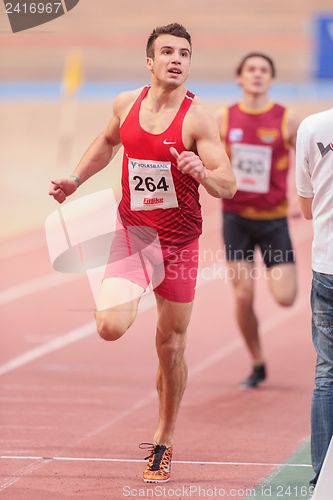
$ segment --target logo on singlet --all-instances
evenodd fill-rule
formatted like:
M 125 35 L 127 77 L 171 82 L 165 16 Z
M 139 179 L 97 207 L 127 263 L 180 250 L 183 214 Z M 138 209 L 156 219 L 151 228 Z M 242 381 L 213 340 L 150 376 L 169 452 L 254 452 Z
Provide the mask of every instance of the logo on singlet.
M 319 143 L 318 141 L 317 145 L 320 151 L 322 157 L 324 158 L 328 152 L 333 151 L 333 143 L 331 143 L 326 146 L 323 145 L 323 143 Z
M 259 128 L 257 131 L 257 135 L 263 143 L 272 144 L 277 138 L 280 132 L 276 129 L 271 129 Z
M 164 198 L 144 198 L 143 200 L 143 204 L 146 205 L 150 205 L 163 204 L 164 200 Z
M 231 128 L 229 132 L 229 141 L 232 142 L 238 142 L 242 141 L 243 137 L 243 130 L 239 128 Z

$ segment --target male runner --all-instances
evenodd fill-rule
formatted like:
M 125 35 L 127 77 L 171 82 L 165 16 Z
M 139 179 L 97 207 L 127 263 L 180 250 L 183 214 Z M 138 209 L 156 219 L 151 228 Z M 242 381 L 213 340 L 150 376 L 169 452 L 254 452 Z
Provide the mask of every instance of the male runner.
M 169 480 L 176 418 L 186 383 L 187 371 L 184 355 L 187 328 L 191 317 L 198 261 L 198 242 L 202 223 L 198 189 L 200 184 L 213 196 L 231 198 L 236 192 L 235 179 L 227 156 L 221 144 L 217 125 L 195 96 L 183 87 L 189 73 L 192 49 L 190 36 L 183 26 L 175 23 L 154 29 L 147 41 L 147 67 L 151 74 L 151 85 L 119 95 L 114 102 L 112 118 L 107 128 L 92 142 L 70 178 L 52 181 L 50 193 L 60 204 L 81 184 L 108 164 L 112 156 L 113 148 L 122 143 L 124 147 L 122 174 L 122 198 L 119 205 L 119 214 L 123 228 L 114 248 L 116 252 L 129 246 L 133 228 L 148 228 L 156 231 L 163 251 L 165 279 L 154 289 L 158 313 L 156 343 L 159 362 L 157 377 L 157 387 L 159 399 L 159 422 L 153 438 L 153 444 L 143 477 L 146 482 L 164 482 Z M 96 314 L 97 330 L 104 340 L 115 340 L 121 337 L 134 321 L 140 298 L 150 279 L 146 272 L 139 274 L 131 256 L 129 260 L 110 262 L 101 286 L 101 295 Z M 118 294 L 120 289 L 123 296 L 131 299 L 112 307 L 112 297 Z
M 254 308 L 254 258 L 255 248 L 259 246 L 266 268 L 269 288 L 276 302 L 283 306 L 291 306 L 295 300 L 297 287 L 294 255 L 288 229 L 287 216 L 287 177 L 289 165 L 289 149 L 294 148 L 298 122 L 294 115 L 281 105 L 271 102 L 269 95 L 269 90 L 276 73 L 274 64 L 271 58 L 261 53 L 250 53 L 242 59 L 236 71 L 237 81 L 241 88 L 243 94 L 239 103 L 233 105 L 219 113 L 220 134 L 232 163 L 233 170 L 236 176 L 238 190 L 233 200 L 223 200 L 223 232 L 228 271 L 234 289 L 237 321 L 252 360 L 252 372 L 241 384 L 244 388 L 253 388 L 266 378 L 266 369 L 259 334 L 259 327 Z

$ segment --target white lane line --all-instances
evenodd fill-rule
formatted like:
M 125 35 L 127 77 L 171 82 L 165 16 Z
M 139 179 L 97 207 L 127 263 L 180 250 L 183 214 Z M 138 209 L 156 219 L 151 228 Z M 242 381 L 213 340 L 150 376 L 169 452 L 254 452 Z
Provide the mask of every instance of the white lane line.
M 38 470 L 41 466 L 41 460 L 38 460 L 37 463 L 33 463 L 18 470 L 14 472 L 12 476 L 3 482 L 0 486 L 0 491 L 5 489 L 11 486 L 18 481 L 23 477 L 32 472 L 35 470 Z M 47 461 L 43 459 L 42 463 L 44 464 Z
M 296 305 L 281 313 L 280 311 L 265 320 L 261 324 L 261 337 L 266 336 L 272 329 L 292 318 L 294 315 L 299 313 L 308 306 L 308 297 L 304 297 L 303 300 L 297 300 Z M 243 341 L 239 338 L 238 338 L 231 342 L 204 359 L 191 369 L 189 371 L 189 377 L 194 376 L 215 364 L 239 348 L 243 346 Z
M 6 455 L 0 456 L 0 460 L 37 460 L 60 461 L 96 462 L 105 462 L 128 463 L 145 463 L 145 460 L 141 459 L 114 458 L 90 457 L 62 457 L 58 456 L 54 457 L 30 456 L 19 456 Z M 213 465 L 236 466 L 281 467 L 288 467 L 293 468 L 297 467 L 304 468 L 309 468 L 313 467 L 309 464 L 277 463 L 255 462 L 220 461 L 191 461 L 173 460 L 172 462 L 176 464 L 197 465 Z
M 152 402 L 157 398 L 157 393 L 154 389 L 146 398 L 136 402 L 132 406 L 93 430 L 83 436 L 72 445 L 74 446 L 78 446 L 92 437 L 97 435 L 107 429 L 118 421 L 131 415 L 136 411 L 141 409 Z M 189 381 L 195 376 L 219 362 L 238 349 L 243 346 L 243 342 L 239 338 L 222 347 L 189 370 L 188 381 Z M 307 296 L 304 300 L 299 300 L 295 306 L 284 312 L 284 314 L 277 313 L 262 323 L 262 336 L 266 336 L 274 328 L 280 324 L 283 323 L 297 313 L 301 312 L 308 304 Z
M 0 376 L 13 371 L 45 355 L 60 349 L 91 335 L 96 332 L 95 322 L 92 321 L 48 342 L 29 351 L 15 358 L 0 366 Z M 305 300 L 298 300 L 295 306 L 283 312 L 283 314 L 278 313 L 274 316 L 263 322 L 263 333 L 287 318 L 291 317 L 302 308 L 308 304 L 307 296 Z M 194 369 L 197 372 L 221 359 L 221 355 L 224 356 L 238 348 L 241 343 L 239 338 L 213 354 Z M 224 267 L 213 265 L 215 271 L 211 273 L 205 272 L 213 267 L 203 268 L 198 279 L 198 288 L 221 277 L 216 270 Z M 155 303 L 154 294 L 148 294 L 143 296 L 140 304 L 139 311 L 140 312 L 150 309 Z
M 243 346 L 243 342 L 239 338 L 222 347 L 189 370 L 188 381 L 189 381 L 195 376 L 219 362 L 238 349 Z M 132 414 L 136 411 L 142 408 L 156 399 L 157 399 L 157 392 L 153 390 L 148 397 L 133 404 L 129 409 L 122 412 L 99 427 L 84 435 L 84 436 L 74 443 L 74 447 L 80 444 L 103 431 L 118 421 Z M 270 333 L 272 329 L 283 323 L 297 313 L 301 312 L 308 304 L 308 299 L 306 296 L 303 300 L 299 300 L 295 306 L 284 312 L 284 314 L 277 313 L 262 323 L 262 336 L 265 336 Z
M 32 235 L 18 239 L 14 238 L 13 240 L 3 240 L 1 245 L 0 256 L 0 260 L 10 259 L 13 257 L 24 255 L 33 251 L 43 249 L 41 248 L 46 248 L 46 242 L 45 237 L 41 230 L 37 235 L 33 233 Z
M 75 442 L 73 446 L 76 446 L 105 430 L 116 422 L 131 415 L 136 411 L 151 403 L 157 396 L 156 392 L 152 391 L 148 397 L 133 404 L 129 409 L 119 413 L 117 416 L 82 436 L 80 439 Z M 189 373 L 189 379 L 208 368 L 228 355 L 242 345 L 241 342 L 235 341 L 224 347 L 195 366 Z M 272 326 L 276 326 L 285 320 L 286 315 L 291 316 L 306 306 L 308 302 L 304 300 L 297 303 L 297 307 L 293 307 L 283 315 L 277 314 L 265 322 L 261 333 L 265 335 L 271 330 Z M 24 470 L 24 474 L 17 472 L 12 479 L 9 479 L 0 485 L 1 490 L 9 487 L 31 471 L 39 469 L 52 460 L 61 459 L 61 457 L 48 458 L 40 457 L 38 462 L 38 458 L 30 457 L 31 460 L 37 460 L 35 469 L 31 469 Z M 145 297 L 146 301 L 146 308 L 151 307 L 153 297 L 149 295 Z M 225 465 L 240 465 L 240 463 L 225 462 Z M 272 467 L 279 466 L 282 464 L 272 464 Z M 180 463 L 194 463 L 196 462 L 177 462 Z M 260 465 L 270 466 L 268 463 Z M 16 457 L 18 460 L 23 458 Z M 202 461 L 197 463 L 204 464 Z M 287 463 L 282 465 L 289 466 Z M 6 458 L 3 455 L 1 458 Z M 303 467 L 305 465 L 299 464 Z M 254 465 L 250 463 L 248 465 Z
M 121 420 L 129 416 L 135 412 L 143 408 L 149 404 L 157 398 L 157 394 L 155 391 L 150 393 L 148 397 L 138 401 L 131 406 L 126 410 L 118 413 L 115 417 L 109 420 L 100 426 L 96 428 L 82 436 L 79 440 L 75 441 L 74 446 L 78 446 L 92 437 L 102 432 L 112 425 Z
M 94 321 L 92 321 L 65 334 L 22 354 L 0 366 L 0 376 L 6 374 L 39 358 L 45 355 L 55 351 L 80 340 L 96 332 L 96 326 Z M 219 274 L 215 273 L 216 269 L 220 269 L 221 266 L 213 266 L 208 268 L 204 268 L 199 275 L 197 288 L 220 277 Z M 153 293 L 148 293 L 142 297 L 139 307 L 139 312 L 141 312 L 149 309 L 155 305 L 155 299 Z M 214 270 L 214 272 L 208 273 L 207 272 L 207 270 Z M 209 278 L 207 280 L 207 273 Z
M 12 287 L 0 291 L 0 306 L 22 298 L 28 295 L 40 292 L 49 288 L 62 285 L 67 283 L 84 277 L 84 275 L 76 274 L 70 274 L 58 273 L 54 271 L 54 272 Z M 221 218 L 219 213 L 214 212 L 205 218 L 205 220 L 203 236 L 208 234 L 220 226 L 221 222 L 220 221 Z M 204 274 L 208 272 L 209 276 L 212 272 L 216 272 L 221 279 L 226 280 L 223 269 L 225 268 L 222 262 L 214 262 L 211 266 L 203 267 L 199 272 L 199 277 L 206 281 Z M 298 245 L 310 239 L 311 235 L 308 235 L 305 230 L 297 239 Z M 223 254 L 222 247 L 218 249 L 218 255 Z M 204 256 L 207 249 L 202 249 L 203 254 Z
M 18 357 L 14 358 L 0 366 L 0 376 L 13 371 L 20 367 L 25 365 L 45 355 L 60 349 L 71 344 L 81 340 L 84 338 L 96 333 L 96 326 L 95 321 L 92 321 L 48 342 L 26 352 Z M 139 312 L 142 312 L 151 308 L 155 303 L 155 299 L 153 294 L 146 294 L 141 300 L 139 307 Z
M 44 249 L 47 253 L 47 246 L 45 236 L 45 227 L 39 227 L 39 232 L 33 231 L 22 237 L 6 237 L 1 241 L 0 252 L 0 261 L 27 254 L 33 251 Z M 220 211 L 214 211 L 214 210 L 205 216 L 203 227 L 204 231 L 219 228 L 221 218 Z
M 2 306 L 33 294 L 55 287 L 67 284 L 67 283 L 81 279 L 87 278 L 85 274 L 68 274 L 55 272 L 53 272 L 35 279 L 30 280 L 18 285 L 13 286 L 0 291 L 0 306 Z M 203 277 L 203 273 L 221 272 L 221 264 L 216 264 L 199 270 L 199 279 L 201 274 Z
M 82 275 L 77 275 L 58 273 L 54 272 L 43 276 L 26 282 L 25 283 L 8 288 L 0 292 L 0 304 L 1 306 L 22 298 L 29 295 L 43 291 L 50 288 L 65 284 L 72 281 L 82 278 Z
M 68 282 L 76 280 L 86 276 L 87 275 L 58 273 L 55 271 L 53 272 L 35 279 L 30 280 L 24 283 L 0 291 L 0 305 L 8 304 L 8 303 L 19 299 L 31 294 L 37 293 L 49 288 L 65 284 Z M 207 217 L 208 220 L 204 227 L 205 233 L 209 232 L 216 227 L 215 221 L 216 217 L 215 213 L 214 213 Z M 0 260 L 17 255 L 21 254 L 20 248 L 19 246 L 16 253 L 14 248 L 9 247 L 9 251 L 0 253 Z M 26 253 L 29 251 L 38 249 L 45 245 L 45 240 L 42 241 L 35 246 L 30 244 L 24 248 L 22 253 Z M 209 222 L 214 222 L 214 224 L 210 224 Z
M 95 322 L 90 322 L 77 328 L 66 334 L 54 339 L 23 354 L 15 358 L 0 366 L 0 376 L 9 373 L 45 355 L 60 349 L 71 344 L 83 339 L 83 338 L 87 337 L 96 331 Z

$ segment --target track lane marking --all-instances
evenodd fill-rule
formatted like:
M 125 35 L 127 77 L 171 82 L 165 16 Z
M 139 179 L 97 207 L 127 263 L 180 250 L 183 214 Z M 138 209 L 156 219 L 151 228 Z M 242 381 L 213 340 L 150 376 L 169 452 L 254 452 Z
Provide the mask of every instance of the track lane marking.
M 150 395 L 146 398 L 136 402 L 129 409 L 122 412 L 112 419 L 106 422 L 100 426 L 83 435 L 80 439 L 75 442 L 73 446 L 76 446 L 105 430 L 118 421 L 129 416 L 139 409 L 149 404 L 157 398 L 157 394 L 153 390 Z M 189 380 L 194 376 L 208 368 L 242 346 L 242 342 L 238 340 L 225 346 L 198 364 L 191 370 L 189 370 Z M 298 301 L 297 305 L 282 314 L 278 313 L 263 323 L 262 336 L 266 335 L 270 332 L 272 327 L 276 326 L 280 323 L 282 323 L 291 316 L 300 311 L 308 305 L 308 300 L 303 299 L 302 301 Z M 36 461 L 35 467 L 31 465 L 23 469 L 23 472 L 18 471 L 13 474 L 14 477 L 6 479 L 0 486 L 0 490 L 4 490 L 17 482 L 23 477 L 32 472 L 39 469 L 54 459 L 51 457 L 43 457 L 35 458 L 31 457 L 28 459 Z
M 21 284 L 10 287 L 0 291 L 0 306 L 2 306 L 32 294 L 36 293 L 77 280 L 83 277 L 82 275 L 72 275 L 70 274 L 66 275 L 54 272 L 42 276 L 38 278 L 30 280 Z
M 85 324 L 59 337 L 55 338 L 20 355 L 0 365 L 0 376 L 7 374 L 43 356 L 79 341 L 95 333 L 96 331 L 96 326 L 94 321 Z M 220 272 L 224 273 L 225 267 L 221 264 L 202 268 L 199 273 L 197 289 L 208 283 L 215 281 L 220 276 Z M 151 308 L 155 305 L 155 300 L 152 293 L 143 296 L 139 307 L 139 313 L 147 310 Z M 301 302 L 302 306 L 309 304 L 306 297 L 306 301 L 298 301 L 295 306 L 283 312 L 282 317 L 287 318 L 293 315 L 298 308 Z M 263 322 L 263 329 L 268 329 L 275 325 L 276 318 L 280 316 L 279 311 L 276 315 Z M 227 349 L 231 352 L 241 344 L 241 340 L 237 339 L 229 345 L 224 347 L 223 350 Z M 214 359 L 219 360 L 219 356 L 220 350 L 211 355 L 213 363 Z M 205 359 L 202 363 L 208 363 Z M 277 319 L 278 322 L 282 321 Z
M 4 455 L 0 456 L 0 460 L 36 460 L 59 461 L 97 462 L 105 462 L 128 463 L 145 463 L 146 461 L 142 459 L 119 458 L 101 457 L 68 457 L 56 456 L 52 457 L 34 456 L 26 456 Z M 173 460 L 172 462 L 176 464 L 197 465 L 214 465 L 237 466 L 251 466 L 266 467 L 264 466 L 273 467 L 304 467 L 306 468 L 313 467 L 309 464 L 297 464 L 279 463 L 257 462 L 227 461 L 197 461 Z

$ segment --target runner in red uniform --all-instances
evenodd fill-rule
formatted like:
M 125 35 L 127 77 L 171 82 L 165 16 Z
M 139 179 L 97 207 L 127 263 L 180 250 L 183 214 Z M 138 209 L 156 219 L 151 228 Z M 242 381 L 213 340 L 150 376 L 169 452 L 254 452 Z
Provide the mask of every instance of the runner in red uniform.
M 266 368 L 259 335 L 259 326 L 253 305 L 254 293 L 254 279 L 258 274 L 254 274 L 254 258 L 255 248 L 259 246 L 266 268 L 268 284 L 273 297 L 280 305 L 291 306 L 296 298 L 296 273 L 294 255 L 288 229 L 287 216 L 288 207 L 287 196 L 287 179 L 289 164 L 289 149 L 294 148 L 298 121 L 293 114 L 284 107 L 270 101 L 268 92 L 275 74 L 275 66 L 270 57 L 260 53 L 250 53 L 243 58 L 236 71 L 237 80 L 243 92 L 241 101 L 220 112 L 219 116 L 221 140 L 225 143 L 237 181 L 238 190 L 233 200 L 223 200 L 223 232 L 228 271 L 235 292 L 236 316 L 238 324 L 252 359 L 252 371 L 242 384 L 243 387 L 253 388 L 266 378 Z
M 50 193 L 60 204 L 82 183 L 106 166 L 112 158 L 113 149 L 121 142 L 124 146 L 122 185 L 123 195 L 119 207 L 121 227 L 112 244 L 110 259 L 102 285 L 96 315 L 98 333 L 106 340 L 115 340 L 121 337 L 134 321 L 141 296 L 153 275 L 154 258 L 141 259 L 145 244 L 149 245 L 157 234 L 163 256 L 165 279 L 155 288 L 158 316 L 156 334 L 156 343 L 159 362 L 157 381 L 159 401 L 159 422 L 153 438 L 148 464 L 144 472 L 144 480 L 148 482 L 163 482 L 169 480 L 174 432 L 178 410 L 186 384 L 187 372 L 184 356 L 186 333 L 191 315 L 198 260 L 198 238 L 201 232 L 201 214 L 198 193 L 200 183 L 212 196 L 230 198 L 235 194 L 236 184 L 230 163 L 221 143 L 217 125 L 195 96 L 185 89 L 184 84 L 189 72 L 192 48 L 190 36 L 181 24 L 174 24 L 154 29 L 147 42 L 147 66 L 151 74 L 151 85 L 137 90 L 120 94 L 115 100 L 112 118 L 106 130 L 100 134 L 88 149 L 70 178 L 52 181 Z M 141 267 L 139 260 L 145 260 Z

